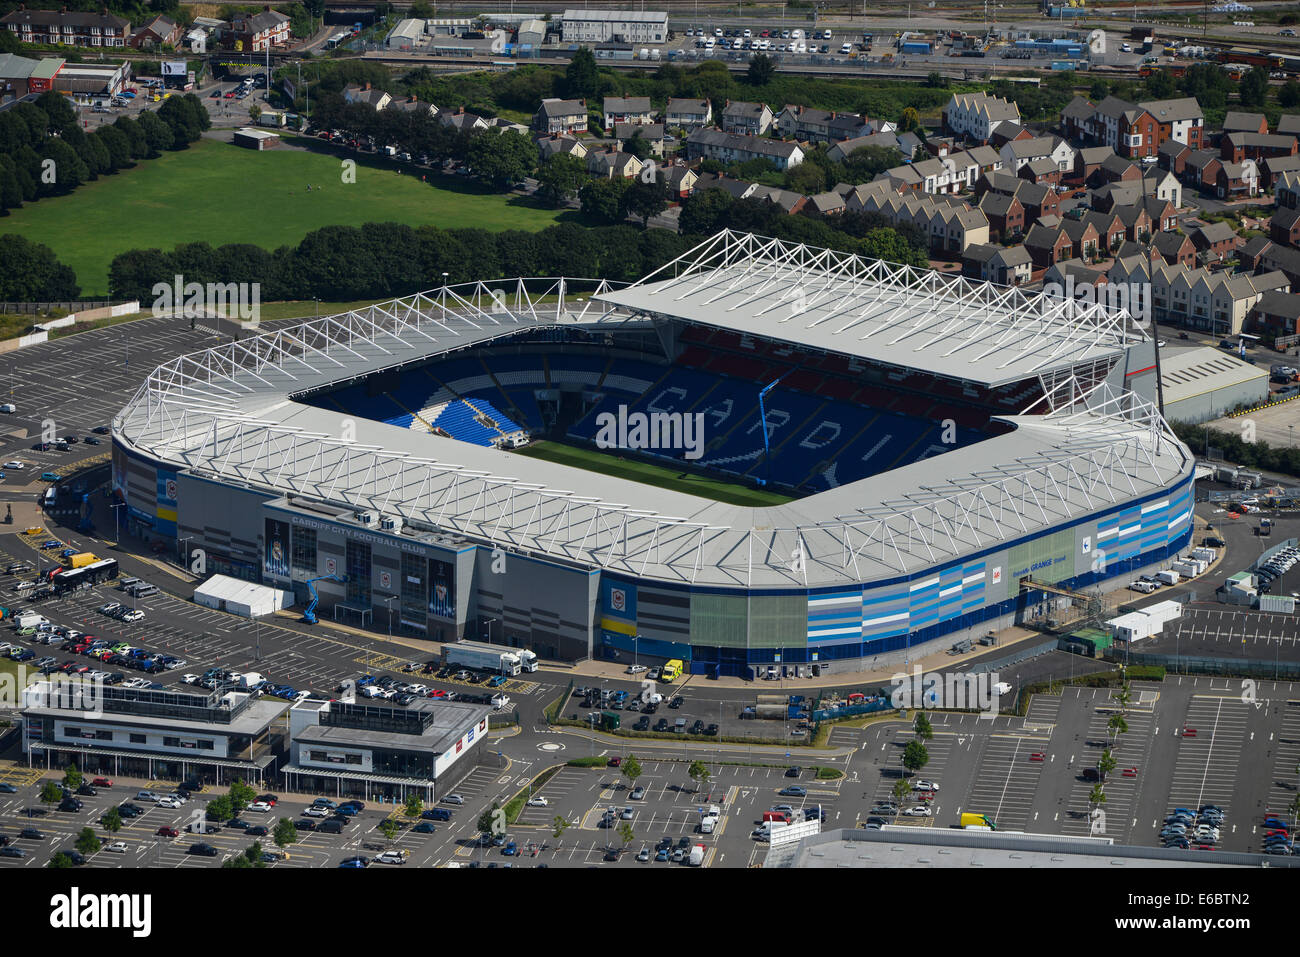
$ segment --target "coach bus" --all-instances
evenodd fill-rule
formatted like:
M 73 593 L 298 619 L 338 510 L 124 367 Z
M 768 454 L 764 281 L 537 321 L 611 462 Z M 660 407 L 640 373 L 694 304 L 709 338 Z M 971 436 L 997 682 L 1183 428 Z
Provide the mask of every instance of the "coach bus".
M 104 559 L 78 568 L 56 569 L 51 572 L 48 579 L 56 594 L 61 594 L 80 588 L 88 588 L 101 582 L 117 578 L 119 573 L 119 565 L 116 559 Z

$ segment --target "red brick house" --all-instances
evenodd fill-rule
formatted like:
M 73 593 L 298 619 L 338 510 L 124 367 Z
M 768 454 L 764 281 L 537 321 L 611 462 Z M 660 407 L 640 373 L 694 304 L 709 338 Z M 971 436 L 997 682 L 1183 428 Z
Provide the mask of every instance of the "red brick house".
M 1189 237 L 1181 233 L 1175 232 L 1159 232 L 1154 238 L 1153 247 L 1169 265 L 1182 265 L 1192 269 L 1196 264 L 1196 248 Z
M 1217 222 L 1195 227 L 1188 229 L 1188 235 L 1199 254 L 1203 254 L 1207 258 L 1220 260 L 1230 258 L 1235 251 L 1237 240 L 1235 232 L 1229 224 L 1222 222 Z
M 1295 155 L 1297 151 L 1297 141 L 1295 136 L 1252 133 L 1231 133 L 1224 136 L 1220 145 L 1220 158 L 1227 162 L 1240 163 L 1247 159 L 1251 159 L 1257 162 L 1270 157 L 1281 157 Z
M 1058 262 L 1073 258 L 1074 254 L 1074 243 L 1070 236 L 1060 227 L 1047 227 L 1040 224 L 1034 224 L 1026 235 L 1023 245 L 1029 253 L 1035 272 L 1046 269 Z
M 979 203 L 979 208 L 986 216 L 989 222 L 991 236 L 996 235 L 998 239 L 1008 239 L 1022 235 L 1025 229 L 1026 215 L 1024 206 L 1016 196 L 1009 196 L 999 193 L 987 192 Z
M 1274 242 L 1300 248 L 1300 210 L 1285 208 L 1275 209 L 1271 218 L 1270 227 L 1270 237 Z

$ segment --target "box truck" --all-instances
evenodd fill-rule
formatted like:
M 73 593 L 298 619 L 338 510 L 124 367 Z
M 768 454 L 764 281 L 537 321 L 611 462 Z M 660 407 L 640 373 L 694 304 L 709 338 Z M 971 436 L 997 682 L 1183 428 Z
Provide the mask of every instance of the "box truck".
M 1155 579 L 1163 584 L 1170 585 L 1174 585 L 1178 584 L 1180 577 L 1178 573 L 1171 570 L 1166 570 L 1155 573 L 1154 577 Z
M 464 667 L 493 672 L 508 676 L 518 675 L 522 669 L 522 663 L 519 655 L 508 649 L 484 643 L 464 641 L 444 646 L 443 661 L 446 665 Z

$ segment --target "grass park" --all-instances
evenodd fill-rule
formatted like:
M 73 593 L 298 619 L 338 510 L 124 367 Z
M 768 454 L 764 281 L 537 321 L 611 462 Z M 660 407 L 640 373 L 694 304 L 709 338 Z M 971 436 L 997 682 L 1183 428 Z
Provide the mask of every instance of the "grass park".
M 429 183 L 408 172 L 399 173 L 391 163 L 347 154 L 357 160 L 356 183 L 342 183 L 341 156 L 322 149 L 283 148 L 258 152 L 205 137 L 192 146 L 85 185 L 70 194 L 30 203 L 0 220 L 0 232 L 18 233 L 52 248 L 60 260 L 75 270 L 84 298 L 107 297 L 109 264 L 116 255 L 133 248 L 170 249 L 181 243 L 205 241 L 214 246 L 248 242 L 268 249 L 297 244 L 306 234 L 321 227 L 391 221 L 413 226 L 466 227 L 539 230 L 556 222 L 562 211 L 541 208 L 519 197 L 496 193 L 455 177 L 437 177 Z
M 769 490 L 752 488 L 743 484 L 623 457 L 610 453 L 553 441 L 538 441 L 516 450 L 516 454 L 538 458 L 555 463 L 740 506 L 764 507 L 775 506 L 791 501 L 793 497 Z

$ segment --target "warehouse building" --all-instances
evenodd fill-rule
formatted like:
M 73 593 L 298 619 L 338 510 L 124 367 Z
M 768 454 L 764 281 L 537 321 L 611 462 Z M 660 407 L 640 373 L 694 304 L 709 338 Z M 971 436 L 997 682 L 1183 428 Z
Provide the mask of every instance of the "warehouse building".
M 1201 423 L 1219 417 L 1238 406 L 1251 407 L 1266 400 L 1268 393 L 1268 372 L 1221 350 L 1206 347 L 1165 352 L 1161 358 L 1161 384 L 1164 402 L 1164 416 L 1170 422 Z
M 562 27 L 563 41 L 567 43 L 613 43 L 632 44 L 665 42 L 668 35 L 668 16 L 666 12 L 648 11 L 572 9 L 564 11 Z

